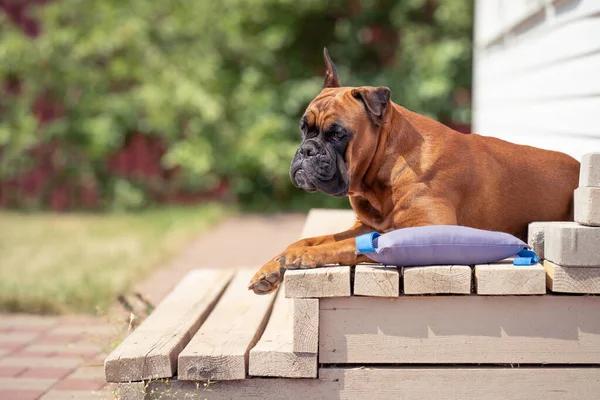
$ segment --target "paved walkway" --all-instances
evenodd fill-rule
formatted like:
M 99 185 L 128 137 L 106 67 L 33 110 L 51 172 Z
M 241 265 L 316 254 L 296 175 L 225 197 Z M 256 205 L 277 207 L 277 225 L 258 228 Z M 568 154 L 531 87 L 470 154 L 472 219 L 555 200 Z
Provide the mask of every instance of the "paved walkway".
M 46 400 L 79 399 L 117 399 L 116 386 L 105 382 L 103 364 L 104 358 L 128 332 L 128 322 L 123 313 L 114 312 L 111 318 L 75 317 L 51 317 L 24 315 L 0 315 L 0 400 L 42 399 Z M 237 268 L 243 266 L 260 266 L 299 237 L 305 217 L 302 213 L 270 216 L 251 215 L 239 216 L 225 221 L 194 241 L 182 254 L 134 289 L 155 306 L 190 269 L 207 267 L 226 268 Z
M 107 384 L 104 378 L 103 361 L 110 348 L 110 340 L 118 336 L 117 328 L 102 319 L 89 317 L 50 317 L 19 315 L 0 315 L 0 399 L 6 400 L 37 399 L 81 399 L 98 398 L 113 399 L 113 387 Z

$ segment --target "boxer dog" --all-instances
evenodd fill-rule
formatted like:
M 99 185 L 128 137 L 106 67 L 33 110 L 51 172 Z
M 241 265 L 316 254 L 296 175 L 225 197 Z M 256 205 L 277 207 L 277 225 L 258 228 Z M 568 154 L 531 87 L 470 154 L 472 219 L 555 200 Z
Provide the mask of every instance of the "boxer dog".
M 457 132 L 432 119 L 410 111 L 391 101 L 391 90 L 386 87 L 342 87 L 336 69 L 325 48 L 326 75 L 323 90 L 309 105 L 300 122 L 302 141 L 291 163 L 290 176 L 294 185 L 309 192 L 320 191 L 333 196 L 348 196 L 357 218 L 356 223 L 346 232 L 300 240 L 260 268 L 248 285 L 257 295 L 270 293 L 279 287 L 285 269 L 312 268 L 333 264 L 352 265 L 371 261 L 365 256 L 356 254 L 355 236 L 372 231 L 383 232 L 399 228 L 441 224 L 466 226 L 480 229 L 506 232 L 526 240 L 528 224 L 533 221 L 553 221 L 572 220 L 573 193 L 578 183 L 580 163 L 566 154 L 511 143 L 495 138 Z

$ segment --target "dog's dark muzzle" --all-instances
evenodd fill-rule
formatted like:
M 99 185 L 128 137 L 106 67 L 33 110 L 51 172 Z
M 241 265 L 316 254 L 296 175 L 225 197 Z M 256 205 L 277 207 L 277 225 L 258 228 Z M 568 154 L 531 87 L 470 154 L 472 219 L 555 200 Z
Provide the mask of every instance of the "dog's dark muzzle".
M 292 182 L 296 187 L 300 188 L 309 192 L 313 192 L 317 190 L 316 186 L 311 182 L 307 175 L 306 171 L 301 168 L 297 168 L 295 171 L 290 174 Z
M 320 190 L 328 194 L 335 196 L 342 196 L 346 194 L 348 189 L 347 174 L 344 163 L 334 150 L 321 145 L 312 139 L 304 142 L 297 151 L 292 161 L 290 172 L 290 177 L 293 184 L 297 187 L 310 192 Z M 344 172 L 339 170 L 344 168 Z

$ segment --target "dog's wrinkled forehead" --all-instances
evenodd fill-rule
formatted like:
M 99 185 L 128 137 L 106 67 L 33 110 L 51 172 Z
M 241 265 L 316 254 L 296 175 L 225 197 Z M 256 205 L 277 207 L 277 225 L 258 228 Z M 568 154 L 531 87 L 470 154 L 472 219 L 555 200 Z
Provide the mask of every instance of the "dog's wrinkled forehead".
M 349 94 L 348 88 L 327 88 L 322 91 L 309 105 L 304 115 L 300 121 L 300 128 L 315 128 L 324 129 L 333 124 L 343 121 L 349 123 L 353 118 L 353 114 L 356 110 L 351 109 L 357 102 Z

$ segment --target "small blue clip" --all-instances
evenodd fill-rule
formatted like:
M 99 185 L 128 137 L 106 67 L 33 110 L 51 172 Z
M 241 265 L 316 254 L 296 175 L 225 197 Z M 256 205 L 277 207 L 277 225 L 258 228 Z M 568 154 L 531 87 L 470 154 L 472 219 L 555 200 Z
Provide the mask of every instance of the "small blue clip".
M 364 234 L 356 237 L 357 254 L 368 253 L 376 252 L 373 244 L 374 239 L 382 235 L 377 232 L 369 232 L 371 233 Z
M 530 250 L 525 249 L 520 251 L 517 255 L 519 257 L 515 257 L 513 261 L 513 265 L 518 266 L 529 266 L 537 264 L 539 262 L 539 258 L 535 252 Z

